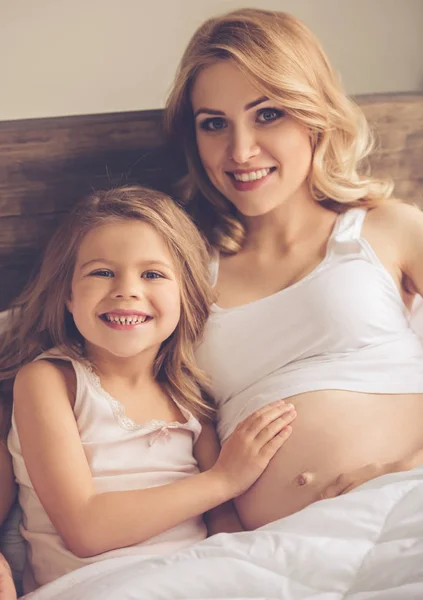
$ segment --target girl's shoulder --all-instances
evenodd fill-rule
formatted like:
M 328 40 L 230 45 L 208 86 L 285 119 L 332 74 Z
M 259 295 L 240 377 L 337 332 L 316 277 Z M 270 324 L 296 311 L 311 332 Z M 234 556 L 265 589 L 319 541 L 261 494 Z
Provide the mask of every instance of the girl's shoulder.
M 37 393 L 50 395 L 53 389 L 55 393 L 60 392 L 67 394 L 73 404 L 76 393 L 76 375 L 72 363 L 64 358 L 53 358 L 44 356 L 21 367 L 16 376 L 14 386 L 14 401 L 20 396 L 25 397 L 30 397 Z

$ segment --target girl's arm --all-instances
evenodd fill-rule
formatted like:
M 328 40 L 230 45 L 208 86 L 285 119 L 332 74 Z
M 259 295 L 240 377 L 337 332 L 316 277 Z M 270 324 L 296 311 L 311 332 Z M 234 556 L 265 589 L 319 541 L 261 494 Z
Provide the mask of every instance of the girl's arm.
M 6 442 L 0 439 L 0 525 L 3 523 L 7 515 L 14 500 L 16 492 L 16 487 L 13 472 L 11 457 L 7 449 Z
M 167 485 L 141 490 L 97 493 L 80 439 L 72 408 L 72 401 L 64 373 L 57 365 L 44 361 L 37 361 L 22 368 L 16 377 L 14 393 L 14 414 L 24 460 L 35 491 L 53 524 L 69 549 L 78 556 L 86 557 L 143 542 L 242 493 L 251 486 L 264 470 L 272 457 L 290 435 L 292 428 L 285 426 L 293 419 L 284 403 L 275 403 L 254 414 L 239 425 L 224 446 L 215 465 L 207 471 Z
M 207 528 L 209 536 L 222 532 L 229 533 L 243 531 L 244 529 L 232 500 L 230 500 L 204 513 L 204 518 Z M 203 425 L 202 431 L 194 447 L 194 455 L 201 471 L 206 471 L 213 467 L 219 457 L 220 449 L 220 445 L 215 428 L 210 422 Z
M 3 523 L 15 498 L 16 490 L 12 466 L 12 461 L 6 446 L 5 442 L 0 441 L 0 525 Z

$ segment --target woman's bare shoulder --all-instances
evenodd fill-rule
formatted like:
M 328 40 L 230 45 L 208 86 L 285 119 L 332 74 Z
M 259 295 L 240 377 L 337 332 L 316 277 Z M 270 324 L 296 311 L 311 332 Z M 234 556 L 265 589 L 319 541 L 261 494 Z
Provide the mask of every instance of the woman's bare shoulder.
M 423 226 L 423 211 L 415 205 L 397 201 L 390 201 L 373 208 L 369 210 L 366 219 L 366 224 L 374 228 L 392 231 L 400 231 L 404 228 L 408 228 L 417 225 Z

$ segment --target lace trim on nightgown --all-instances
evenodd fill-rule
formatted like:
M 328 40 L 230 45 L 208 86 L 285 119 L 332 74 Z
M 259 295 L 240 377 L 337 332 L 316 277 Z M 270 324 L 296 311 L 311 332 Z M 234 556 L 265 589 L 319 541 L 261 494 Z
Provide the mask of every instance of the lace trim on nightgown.
M 173 400 L 183 414 L 187 419 L 187 423 L 181 423 L 177 421 L 171 422 L 167 422 L 162 420 L 154 419 L 142 424 L 137 423 L 127 416 L 124 405 L 112 396 L 102 387 L 100 379 L 98 375 L 94 370 L 92 364 L 85 360 L 80 362 L 86 370 L 88 378 L 97 391 L 105 398 L 111 407 L 113 415 L 120 426 L 125 429 L 130 431 L 137 430 L 143 430 L 147 433 L 165 429 L 192 429 L 194 418 L 192 414 L 186 409 Z

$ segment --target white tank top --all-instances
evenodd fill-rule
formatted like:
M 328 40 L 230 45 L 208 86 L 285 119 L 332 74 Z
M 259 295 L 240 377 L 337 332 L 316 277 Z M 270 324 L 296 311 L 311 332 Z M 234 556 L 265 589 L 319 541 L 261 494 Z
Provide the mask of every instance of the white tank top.
M 72 360 L 77 382 L 77 388 L 74 412 L 81 439 L 97 492 L 104 492 L 141 489 L 168 484 L 198 473 L 197 463 L 193 455 L 193 446 L 201 431 L 201 424 L 189 411 L 179 406 L 186 419 L 186 423 L 157 421 L 138 424 L 126 417 L 123 405 L 104 390 L 98 377 L 87 364 Z M 75 556 L 65 546 L 36 495 L 25 466 L 14 419 L 12 419 L 12 427 L 8 441 L 9 449 L 12 455 L 16 479 L 19 485 L 19 499 L 23 512 L 22 534 L 29 544 L 29 559 L 37 585 L 42 585 L 87 564 L 117 556 L 130 555 L 159 555 L 177 550 L 206 538 L 206 529 L 201 516 L 190 519 L 173 528 L 141 544 L 111 551 L 85 559 Z M 70 360 L 55 349 L 38 357 L 42 358 Z
M 304 279 L 268 297 L 237 307 L 225 309 L 214 306 L 202 342 L 196 353 L 198 364 L 211 378 L 212 390 L 218 406 L 218 432 L 221 439 L 225 440 L 239 422 L 258 408 L 273 401 L 306 392 L 329 389 L 388 394 L 423 393 L 423 345 L 409 325 L 409 313 L 393 280 L 361 233 L 366 211 L 358 208 L 350 210 L 339 216 L 328 242 L 326 255 L 322 262 Z M 211 265 L 213 282 L 217 281 L 218 263 L 218 258 Z

